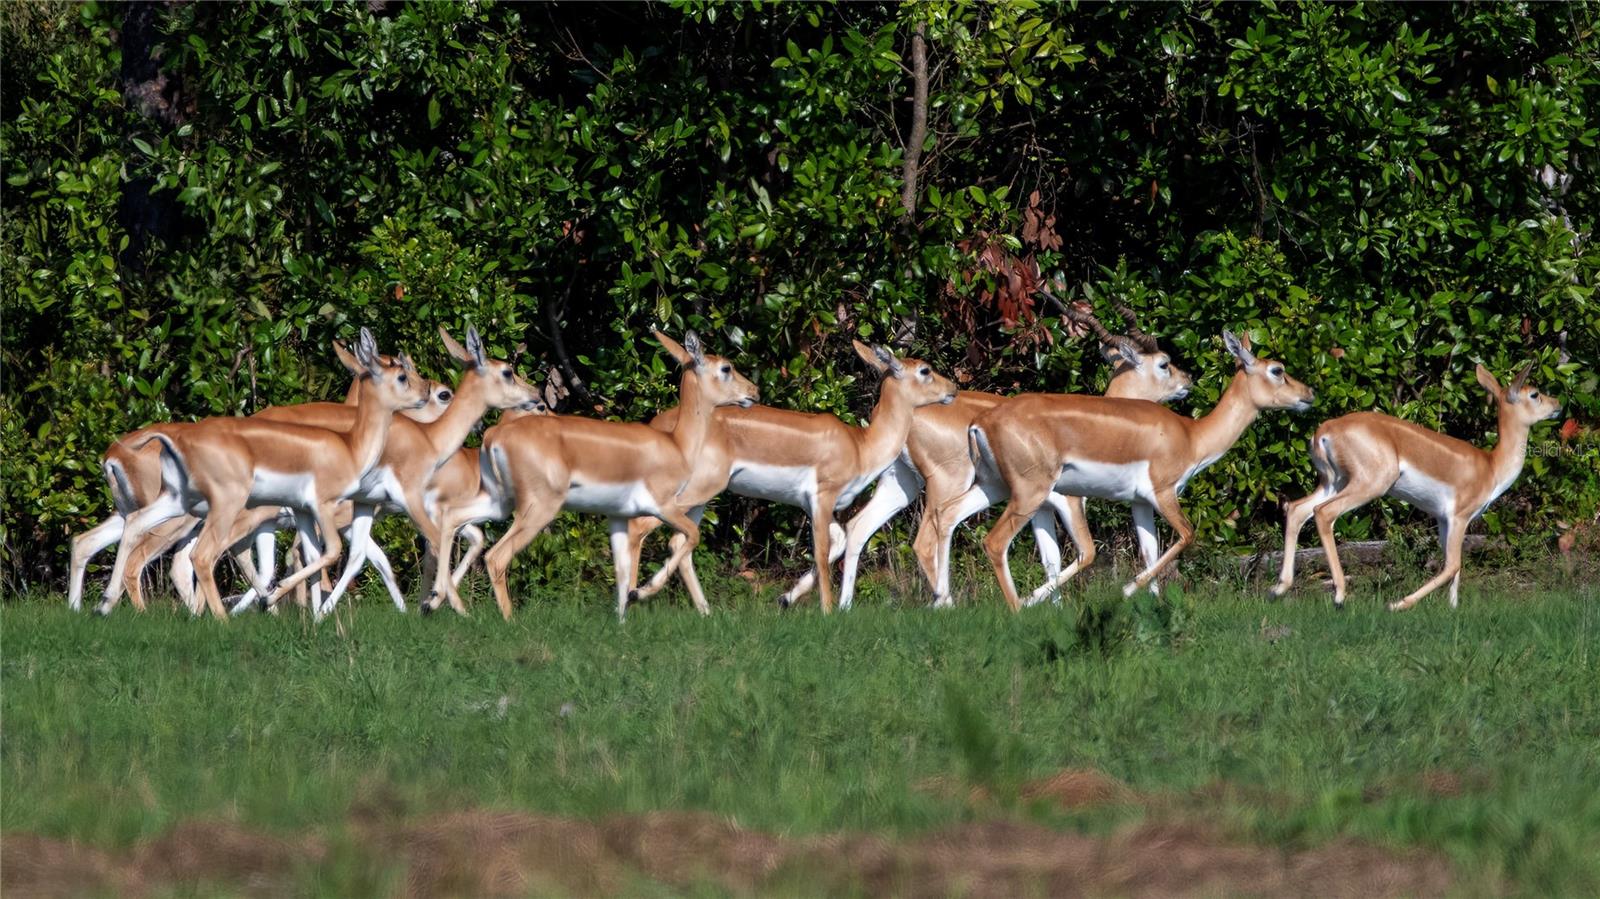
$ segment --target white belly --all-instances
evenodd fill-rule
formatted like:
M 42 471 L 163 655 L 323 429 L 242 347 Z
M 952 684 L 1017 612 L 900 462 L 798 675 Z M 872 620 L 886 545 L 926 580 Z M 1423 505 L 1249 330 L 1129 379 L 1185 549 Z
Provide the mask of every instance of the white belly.
M 1153 488 L 1150 481 L 1148 461 L 1125 463 L 1109 463 L 1079 460 L 1070 460 L 1064 464 L 1053 489 L 1066 495 L 1107 499 L 1123 502 L 1153 501 Z
M 731 473 L 728 489 L 735 494 L 809 509 L 811 498 L 815 496 L 817 487 L 814 468 L 806 466 L 774 466 L 735 460 Z
M 654 514 L 659 510 L 653 498 L 642 482 L 632 481 L 620 483 L 588 483 L 572 482 L 562 507 L 568 510 L 620 517 L 634 517 Z
M 314 477 L 308 472 L 281 473 L 259 468 L 254 474 L 250 495 L 250 505 L 283 505 L 305 508 L 314 506 L 316 502 Z
M 1437 518 L 1448 514 L 1455 504 L 1454 491 L 1449 485 L 1426 476 L 1412 469 L 1402 468 L 1398 479 L 1390 489 L 1389 494 L 1407 502 Z

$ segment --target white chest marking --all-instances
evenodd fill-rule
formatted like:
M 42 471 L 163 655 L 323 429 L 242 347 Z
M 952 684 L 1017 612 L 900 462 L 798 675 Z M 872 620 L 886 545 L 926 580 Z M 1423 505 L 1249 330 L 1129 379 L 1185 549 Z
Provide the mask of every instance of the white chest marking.
M 655 514 L 658 510 L 655 501 L 642 482 L 634 481 L 615 483 L 584 483 L 575 481 L 571 485 L 563 504 L 563 509 L 621 517 L 632 517 Z
M 1194 465 L 1187 470 L 1177 483 L 1175 488 L 1175 492 L 1181 495 L 1188 481 L 1195 475 L 1207 468 L 1214 463 L 1220 458 L 1220 454 L 1201 459 Z
M 1514 483 L 1520 474 L 1523 465 L 1518 464 L 1515 470 L 1511 471 L 1504 481 L 1496 485 L 1489 496 L 1484 502 L 1474 513 L 1474 519 L 1479 515 Z
M 1408 468 L 1402 467 L 1398 478 L 1389 491 L 1390 495 L 1405 501 L 1437 518 L 1447 515 L 1455 507 L 1455 494 L 1451 486 Z
M 863 490 L 875 482 L 882 473 L 886 468 L 863 474 L 849 481 L 840 492 L 838 501 L 836 505 L 836 511 L 844 509 L 851 505 Z
M 1110 463 L 1081 460 L 1068 460 L 1061 468 L 1054 489 L 1066 495 L 1107 499 L 1125 502 L 1143 501 L 1152 503 L 1154 494 L 1149 475 L 1149 462 L 1144 460 L 1127 463 Z
M 816 492 L 817 486 L 814 469 L 808 466 L 780 466 L 764 465 L 743 460 L 735 460 L 730 473 L 729 490 L 738 495 L 807 508 Z
M 393 469 L 387 465 L 378 465 L 369 471 L 353 489 L 345 493 L 346 497 L 356 499 L 368 504 L 387 504 L 396 508 L 403 508 L 404 489 Z

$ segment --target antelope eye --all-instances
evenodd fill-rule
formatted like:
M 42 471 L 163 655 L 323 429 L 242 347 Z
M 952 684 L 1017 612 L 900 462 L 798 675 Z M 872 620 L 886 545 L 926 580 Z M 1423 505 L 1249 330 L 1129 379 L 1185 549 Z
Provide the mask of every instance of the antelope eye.
M 503 379 L 510 380 L 513 378 L 513 373 L 512 369 L 508 366 L 502 370 Z
M 397 382 L 403 385 L 408 383 L 408 374 L 402 373 L 398 375 Z
M 1284 368 L 1275 366 L 1268 371 L 1274 377 L 1282 377 L 1284 373 Z
M 732 367 L 731 364 L 724 364 L 720 370 L 723 375 L 731 375 L 732 371 Z
M 448 390 L 441 390 L 438 395 L 438 401 L 442 403 L 449 402 L 451 399 L 453 394 Z
M 927 366 L 923 366 L 919 371 L 919 375 L 923 377 L 927 377 L 931 376 L 931 368 Z
M 1530 399 L 1537 399 L 1539 395 L 1538 390 L 1533 390 L 1535 391 L 1530 391 L 1528 395 Z
M 1159 363 L 1159 368 L 1164 371 L 1171 369 L 1169 361 L 1164 360 Z

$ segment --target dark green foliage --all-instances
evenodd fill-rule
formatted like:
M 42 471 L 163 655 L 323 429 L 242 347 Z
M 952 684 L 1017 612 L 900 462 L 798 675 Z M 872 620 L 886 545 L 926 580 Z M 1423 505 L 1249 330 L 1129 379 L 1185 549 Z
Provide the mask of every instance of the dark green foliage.
M 234 413 L 334 394 L 341 386 L 327 342 L 364 324 L 445 376 L 434 327 L 476 322 L 498 354 L 520 343 L 579 378 L 576 410 L 638 420 L 670 401 L 672 382 L 645 329 L 696 327 L 737 358 L 775 405 L 861 414 L 866 387 L 846 343 L 852 335 L 901 342 L 976 389 L 1095 390 L 1106 378 L 1092 350 L 1042 324 L 1008 282 L 1020 259 L 1062 272 L 1109 316 L 1111 299 L 1128 302 L 1199 378 L 1193 408 L 1208 409 L 1226 383 L 1218 331 L 1240 327 L 1319 392 L 1314 415 L 1266 417 L 1188 493 L 1203 544 L 1274 543 L 1279 502 L 1310 487 L 1304 442 L 1320 419 L 1374 407 L 1481 441 L 1492 424 L 1470 372 L 1479 359 L 1505 377 L 1523 359 L 1589 428 L 1600 413 L 1596 227 L 1600 82 L 1595 7 L 1583 4 L 1481 5 L 734 5 L 686 1 L 662 5 L 362 4 L 9 4 L 4 11 L 3 409 L 3 569 L 9 586 L 60 577 L 67 537 L 107 511 L 96 458 L 115 434 L 155 419 Z M 1594 433 L 1560 452 L 1545 429 L 1522 481 L 1486 521 L 1489 530 L 1539 545 L 1600 506 Z M 902 211 L 904 142 L 910 129 L 910 32 L 925 24 L 931 72 L 929 126 L 915 212 Z M 750 562 L 787 537 L 767 517 L 725 513 L 711 545 L 736 537 Z M 1383 505 L 1347 526 L 1360 533 L 1398 513 Z M 1573 362 L 1557 366 L 1559 332 L 1566 331 Z M 604 547 L 583 524 L 578 544 Z

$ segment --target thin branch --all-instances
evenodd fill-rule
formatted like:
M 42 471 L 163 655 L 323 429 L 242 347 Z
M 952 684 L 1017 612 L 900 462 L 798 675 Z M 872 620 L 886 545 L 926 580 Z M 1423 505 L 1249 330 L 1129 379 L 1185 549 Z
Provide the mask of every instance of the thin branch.
M 608 83 L 612 81 L 612 77 L 597 66 L 585 55 L 570 28 L 565 28 L 566 37 L 570 47 L 562 48 L 564 58 L 572 62 L 581 62 Z
M 586 384 L 577 371 L 565 347 L 560 320 L 561 316 L 568 307 L 579 268 L 575 257 L 559 307 L 557 303 L 547 302 L 543 304 L 552 348 L 558 363 L 573 391 L 586 406 L 592 406 L 595 401 Z
M 1257 206 L 1257 220 L 1255 230 L 1255 236 L 1259 238 L 1263 235 L 1268 202 L 1266 190 L 1262 181 L 1260 165 L 1257 153 L 1256 130 L 1252 123 L 1247 128 L 1250 140 L 1250 155 L 1251 171 L 1258 199 Z
M 903 221 L 910 222 L 915 214 L 918 192 L 918 183 L 923 146 L 927 136 L 928 100 L 928 69 L 925 37 L 926 23 L 918 23 L 912 36 L 912 59 L 914 78 L 914 88 L 911 132 L 905 146 L 903 173 L 904 184 L 902 193 Z

